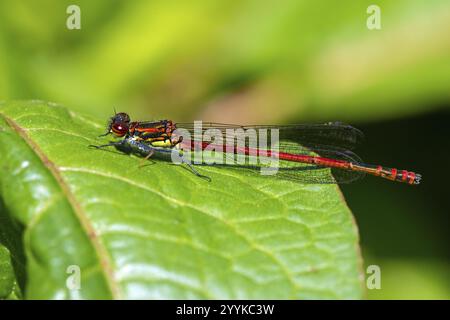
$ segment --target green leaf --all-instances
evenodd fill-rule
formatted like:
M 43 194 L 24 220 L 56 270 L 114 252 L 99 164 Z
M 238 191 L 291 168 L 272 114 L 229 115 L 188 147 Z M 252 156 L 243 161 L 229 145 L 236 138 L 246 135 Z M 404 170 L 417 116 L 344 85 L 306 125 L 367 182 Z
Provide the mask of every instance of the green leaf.
M 0 299 L 6 298 L 8 296 L 13 292 L 15 281 L 14 270 L 11 261 L 10 254 L 7 248 L 0 244 Z
M 357 228 L 337 185 L 307 185 L 250 175 L 223 168 L 201 167 L 201 171 L 211 177 L 212 183 L 199 178 L 185 168 L 166 161 L 148 161 L 149 165 L 140 168 L 141 159 L 118 152 L 92 149 L 87 145 L 105 143 L 108 138 L 96 138 L 104 129 L 104 123 L 69 111 L 64 107 L 38 101 L 27 101 L 0 104 L 0 163 L 2 170 L 0 189 L 5 209 L 3 214 L 23 226 L 23 245 L 26 256 L 26 281 L 23 288 L 26 298 L 98 299 L 121 298 L 242 298 L 247 299 L 362 298 L 362 288 Z M 77 282 L 77 267 L 80 271 L 80 288 L 67 286 Z
M 19 283 L 23 285 L 25 278 L 25 261 L 22 242 L 21 240 L 22 228 L 14 222 L 10 216 L 6 213 L 2 199 L 0 198 L 0 299 L 16 299 L 21 297 L 21 293 Z

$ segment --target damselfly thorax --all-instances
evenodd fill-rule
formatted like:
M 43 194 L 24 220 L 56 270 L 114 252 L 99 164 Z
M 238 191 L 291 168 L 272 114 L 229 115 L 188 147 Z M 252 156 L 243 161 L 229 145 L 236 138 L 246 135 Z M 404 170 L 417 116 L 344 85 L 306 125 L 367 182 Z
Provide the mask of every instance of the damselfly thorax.
M 133 137 L 136 141 L 141 141 L 149 144 L 155 147 L 168 148 L 172 148 L 181 142 L 180 137 L 174 137 L 173 133 L 176 129 L 176 125 L 170 120 L 159 120 L 161 121 L 149 122 L 134 122 L 130 123 L 129 132 L 128 131 L 129 136 Z

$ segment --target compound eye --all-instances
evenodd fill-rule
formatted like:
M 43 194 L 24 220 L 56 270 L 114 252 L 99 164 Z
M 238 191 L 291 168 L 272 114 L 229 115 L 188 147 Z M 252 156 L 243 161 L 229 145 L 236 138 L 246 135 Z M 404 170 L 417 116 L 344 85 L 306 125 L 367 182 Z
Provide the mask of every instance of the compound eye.
M 129 123 L 130 122 L 130 118 L 128 114 L 127 113 L 119 112 L 121 113 L 117 113 L 114 117 L 117 122 Z
M 121 137 L 125 135 L 128 131 L 128 126 L 127 126 L 123 124 L 116 124 L 118 123 L 114 124 L 113 125 L 111 129 L 112 129 L 113 133 L 119 137 Z

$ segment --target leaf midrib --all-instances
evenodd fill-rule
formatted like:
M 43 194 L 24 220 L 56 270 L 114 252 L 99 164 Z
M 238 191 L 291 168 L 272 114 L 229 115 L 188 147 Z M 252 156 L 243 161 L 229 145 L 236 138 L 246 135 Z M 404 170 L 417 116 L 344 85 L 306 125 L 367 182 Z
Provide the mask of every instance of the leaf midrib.
M 28 135 L 25 129 L 21 128 L 16 122 L 4 114 L 0 113 L 12 130 L 18 134 L 40 159 L 44 167 L 48 170 L 55 180 L 57 184 L 68 201 L 75 215 L 87 236 L 97 256 L 111 294 L 114 299 L 120 299 L 121 295 L 119 287 L 115 279 L 109 256 L 107 250 L 100 240 L 91 222 L 71 191 L 68 185 L 64 180 L 59 169 L 45 154 L 41 149 Z
M 291 286 L 291 291 L 299 290 L 299 287 L 294 280 L 292 274 L 282 261 L 275 256 L 273 252 L 256 243 L 246 235 L 242 233 L 237 226 L 217 216 L 211 214 L 198 207 L 194 206 L 191 204 L 177 199 L 156 191 L 136 182 L 130 180 L 126 178 L 113 175 L 107 175 L 104 173 L 97 171 L 85 169 L 78 169 L 66 167 L 61 167 L 62 171 L 81 172 L 88 173 L 113 179 L 116 179 L 136 187 L 156 194 L 176 205 L 190 208 L 200 213 L 213 218 L 228 226 L 234 233 L 246 241 L 254 249 L 264 254 L 280 267 L 287 280 Z

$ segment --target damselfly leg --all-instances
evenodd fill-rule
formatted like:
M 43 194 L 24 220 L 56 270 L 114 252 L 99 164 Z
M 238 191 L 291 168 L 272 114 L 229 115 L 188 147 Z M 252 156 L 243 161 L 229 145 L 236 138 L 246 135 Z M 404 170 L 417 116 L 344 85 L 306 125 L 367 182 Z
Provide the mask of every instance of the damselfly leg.
M 190 169 L 195 175 L 208 181 L 209 182 L 211 182 L 211 178 L 205 175 L 200 174 L 193 166 L 190 162 L 186 160 L 184 156 L 180 153 L 179 154 L 180 158 L 182 163 L 187 165 Z
M 210 182 L 211 181 L 210 177 L 203 175 L 196 170 L 190 162 L 184 156 L 181 152 L 177 151 L 173 148 L 167 148 L 153 147 L 146 143 L 129 138 L 116 142 L 111 142 L 107 144 L 101 145 L 88 145 L 91 147 L 98 149 L 109 147 L 118 147 L 127 151 L 134 151 L 145 157 L 141 161 L 139 167 L 142 167 L 146 160 L 156 154 L 165 155 L 167 156 L 173 152 L 178 152 L 178 154 L 182 164 L 184 164 L 197 176 L 206 180 Z M 180 140 L 177 144 L 182 141 Z
M 155 152 L 156 151 L 152 150 L 140 161 L 139 167 L 142 168 L 145 164 L 145 162 L 153 156 Z
M 123 145 L 123 141 L 119 141 L 117 142 L 111 142 L 107 144 L 101 145 L 89 145 L 89 147 L 96 148 L 96 149 L 100 149 L 113 146 L 119 146 Z

